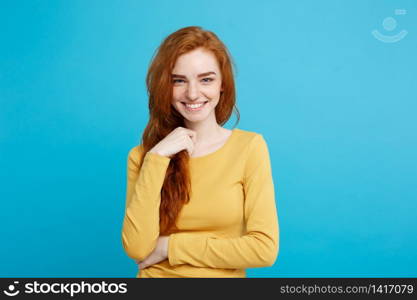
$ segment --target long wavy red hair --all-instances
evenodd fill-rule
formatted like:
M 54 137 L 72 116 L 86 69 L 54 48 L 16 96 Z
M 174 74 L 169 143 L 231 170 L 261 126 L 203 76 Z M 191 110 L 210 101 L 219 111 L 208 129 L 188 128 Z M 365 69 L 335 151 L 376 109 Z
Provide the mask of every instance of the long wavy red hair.
M 149 67 L 146 79 L 147 90 L 149 99 L 149 121 L 143 133 L 141 142 L 146 153 L 178 126 L 185 127 L 184 118 L 172 105 L 172 97 L 173 85 L 171 73 L 179 56 L 200 47 L 212 52 L 217 59 L 221 71 L 223 92 L 215 109 L 216 120 L 219 125 L 224 125 L 229 119 L 234 109 L 238 123 L 240 115 L 236 105 L 236 96 L 234 78 L 234 63 L 231 56 L 223 42 L 212 32 L 205 30 L 198 26 L 191 26 L 180 29 L 166 37 L 155 52 Z M 166 235 L 178 231 L 176 220 L 184 204 L 189 203 L 191 190 L 191 182 L 188 164 L 189 160 L 189 153 L 184 149 L 172 156 L 165 177 L 161 193 L 160 216 L 160 235 Z

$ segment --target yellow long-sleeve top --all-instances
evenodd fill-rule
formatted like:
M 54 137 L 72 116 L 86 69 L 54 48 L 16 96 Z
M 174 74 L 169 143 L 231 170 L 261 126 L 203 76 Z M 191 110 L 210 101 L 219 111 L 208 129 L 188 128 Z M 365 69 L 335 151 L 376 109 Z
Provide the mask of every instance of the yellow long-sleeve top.
M 205 156 L 191 157 L 189 163 L 191 182 L 190 202 L 183 206 L 176 223 L 179 231 L 170 235 L 168 242 L 168 259 L 139 271 L 136 277 L 246 277 L 246 268 L 264 267 L 273 265 L 278 255 L 279 237 L 279 230 L 272 174 L 268 147 L 262 135 L 257 133 L 235 128 L 224 145 L 219 149 Z M 141 261 L 154 251 L 159 234 L 159 209 L 161 197 L 161 190 L 170 158 L 149 152 L 144 153 L 142 145 L 137 145 L 129 151 L 127 162 L 127 181 L 126 206 L 122 232 L 122 242 L 127 255 L 136 260 Z

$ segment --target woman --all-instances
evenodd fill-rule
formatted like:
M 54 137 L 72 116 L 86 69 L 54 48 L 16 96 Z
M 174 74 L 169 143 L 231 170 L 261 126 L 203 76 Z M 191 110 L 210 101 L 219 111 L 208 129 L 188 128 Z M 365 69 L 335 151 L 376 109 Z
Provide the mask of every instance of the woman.
M 273 182 L 267 145 L 262 135 L 257 133 L 238 129 L 228 130 L 221 126 L 226 123 L 235 107 L 235 90 L 231 58 L 225 46 L 214 33 L 195 26 L 179 29 L 167 37 L 160 46 L 151 63 L 146 80 L 149 97 L 150 120 L 144 131 L 141 144 L 131 149 L 128 153 L 126 206 L 122 232 L 122 242 L 127 255 L 139 264 L 138 277 L 246 277 L 246 268 L 264 267 L 273 265 L 278 254 L 279 234 Z

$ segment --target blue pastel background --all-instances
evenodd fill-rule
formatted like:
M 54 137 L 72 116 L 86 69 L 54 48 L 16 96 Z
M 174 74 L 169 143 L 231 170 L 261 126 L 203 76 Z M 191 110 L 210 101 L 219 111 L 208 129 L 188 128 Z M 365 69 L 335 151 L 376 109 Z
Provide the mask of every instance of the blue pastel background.
M 228 46 L 237 66 L 236 80 L 241 118 L 237 128 L 262 133 L 268 143 L 271 157 L 280 227 L 280 251 L 275 266 L 248 270 L 248 277 L 417 277 L 417 71 L 417 1 L 308 1 L 191 1 L 71 1 L 0 1 L 0 204 L 0 277 L 134 277 L 137 271 L 135 263 L 125 255 L 120 241 L 125 201 L 127 151 L 137 144 L 148 119 L 145 79 L 148 65 L 155 49 L 166 36 L 181 27 L 197 25 L 215 32 Z M 406 37 L 394 44 L 377 40 L 370 32 L 375 29 L 388 36 L 407 30 Z M 382 21 L 388 17 L 395 18 L 397 27 L 391 31 L 384 29 Z M 236 120 L 234 116 L 225 127 L 232 128 Z M 405 14 L 395 14 L 396 9 L 406 10 Z

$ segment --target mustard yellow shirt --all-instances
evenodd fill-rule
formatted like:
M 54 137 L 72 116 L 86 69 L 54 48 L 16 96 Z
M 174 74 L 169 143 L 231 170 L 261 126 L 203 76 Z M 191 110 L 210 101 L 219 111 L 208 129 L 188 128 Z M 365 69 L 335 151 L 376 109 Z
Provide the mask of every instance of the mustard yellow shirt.
M 168 247 L 168 259 L 138 271 L 136 278 L 153 277 L 246 277 L 246 268 L 264 267 L 273 265 L 278 255 L 279 243 L 279 230 L 270 159 L 267 144 L 261 134 L 235 128 L 224 145 L 219 149 L 207 155 L 199 157 L 191 157 L 189 162 L 191 182 L 190 202 L 184 205 L 177 219 L 177 226 L 180 231 L 169 236 Z M 127 162 L 127 180 L 126 205 L 122 231 L 122 244 L 128 256 L 133 259 L 143 261 L 155 248 L 159 233 L 159 219 L 160 193 L 168 166 L 171 158 L 152 153 L 144 153 L 142 145 L 137 145 L 129 151 Z

